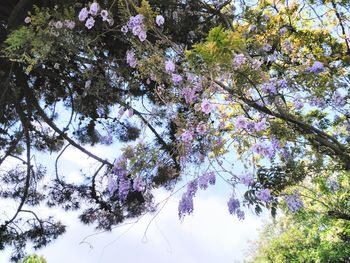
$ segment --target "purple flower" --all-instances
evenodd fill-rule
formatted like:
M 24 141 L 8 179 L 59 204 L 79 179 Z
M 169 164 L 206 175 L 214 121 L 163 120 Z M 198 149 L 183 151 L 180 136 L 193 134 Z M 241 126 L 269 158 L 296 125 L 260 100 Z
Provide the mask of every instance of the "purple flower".
M 250 186 L 254 183 L 254 179 L 251 174 L 246 174 L 240 177 L 240 182 L 246 186 Z
M 165 71 L 168 73 L 173 73 L 175 70 L 175 65 L 171 60 L 167 60 L 165 63 Z
M 237 218 L 240 220 L 244 220 L 245 218 L 245 213 L 239 209 L 236 211 Z
M 235 54 L 233 60 L 233 67 L 236 69 L 240 67 L 240 66 L 246 62 L 246 58 L 245 58 L 244 54 Z
M 276 85 L 274 81 L 271 81 L 267 83 L 263 83 L 261 87 L 262 87 L 262 90 L 266 93 L 276 94 L 277 92 Z
M 313 67 L 309 67 L 307 70 L 312 73 L 317 74 L 325 71 L 325 69 L 323 63 L 319 62 L 320 61 L 315 61 L 312 66 Z
M 271 198 L 271 194 L 269 190 L 270 189 L 261 189 L 256 192 L 256 197 L 260 200 L 265 202 L 269 202 Z
M 194 89 L 190 88 L 186 87 L 188 88 L 184 88 L 181 92 L 181 93 L 184 97 L 186 102 L 187 103 L 189 104 L 193 102 L 196 98 L 197 97 L 195 93 L 197 91 Z
M 204 99 L 201 104 L 201 108 L 202 112 L 206 113 L 204 114 L 209 114 L 213 109 L 214 108 L 212 104 L 206 99 Z
M 209 184 L 214 185 L 216 181 L 215 173 L 213 172 L 206 172 L 201 176 L 199 177 L 198 182 L 199 188 L 204 190 L 207 189 Z
M 142 31 L 142 27 L 139 25 L 136 26 L 132 28 L 132 33 L 136 36 L 138 36 Z
M 279 31 L 279 34 L 282 35 L 286 33 L 287 32 L 287 28 L 286 27 L 282 27 Z
M 318 107 L 323 108 L 326 106 L 326 103 L 324 99 L 319 97 L 310 97 L 310 105 Z
M 283 44 L 284 48 L 289 52 L 292 52 L 293 47 L 292 46 L 291 42 L 287 39 L 286 39 Z
M 280 143 L 278 139 L 274 136 L 272 135 L 270 139 L 271 141 L 271 145 L 273 148 L 274 149 L 280 149 L 281 147 L 280 148 Z
M 130 67 L 135 68 L 137 67 L 137 60 L 135 56 L 135 52 L 132 50 L 128 50 L 126 53 L 126 59 L 127 65 L 128 63 Z
M 184 193 L 179 203 L 178 210 L 179 218 L 182 219 L 187 213 L 188 215 L 192 213 L 194 208 L 193 207 L 193 197 L 188 195 L 187 193 Z
M 296 212 L 303 207 L 303 203 L 301 199 L 300 200 L 300 196 L 299 192 L 295 192 L 294 194 L 285 196 L 285 201 L 289 210 L 294 213 L 295 212 Z
M 252 32 L 257 30 L 257 26 L 253 24 L 254 25 L 250 25 L 248 30 L 250 31 L 248 32 Z
M 81 9 L 78 17 L 80 19 L 78 20 L 82 22 L 85 21 L 87 19 L 89 12 L 87 8 L 86 7 Z
M 255 144 L 252 149 L 253 149 L 253 152 L 260 154 L 266 157 L 273 158 L 273 157 L 275 154 L 275 150 L 269 145 L 267 145 L 259 142 Z
M 182 82 L 183 79 L 180 75 L 176 74 L 172 74 L 172 80 L 175 85 L 176 85 Z
M 266 130 L 267 126 L 266 120 L 265 118 L 260 121 L 254 124 L 254 127 L 255 131 L 259 132 L 262 131 Z
M 98 12 L 100 9 L 100 7 L 98 3 L 97 2 L 93 2 L 90 6 L 90 8 L 89 13 L 94 16 L 96 16 Z
M 146 32 L 142 30 L 143 31 L 139 32 L 138 37 L 141 42 L 144 42 L 145 41 L 147 37 L 147 33 Z
M 108 19 L 108 15 L 109 15 L 107 10 L 102 10 L 100 14 L 102 18 L 103 21 L 106 21 Z
M 113 137 L 111 135 L 107 135 L 105 136 L 101 136 L 100 135 L 99 140 L 101 144 L 109 145 L 113 143 Z
M 216 176 L 214 172 L 210 172 L 208 175 L 208 180 L 209 184 L 214 185 L 216 182 Z
M 205 122 L 201 122 L 197 125 L 196 130 L 199 135 L 204 135 L 207 131 L 208 129 L 207 124 L 203 123 Z
M 142 43 L 147 37 L 146 30 L 144 23 L 144 16 L 140 14 L 138 14 L 138 15 L 130 17 L 129 22 L 128 20 L 127 26 L 136 37 L 137 35 L 139 39 Z
M 108 178 L 107 188 L 110 194 L 113 195 L 113 194 L 117 189 L 117 180 L 115 178 L 114 179 L 112 175 L 109 175 Z
M 247 127 L 247 119 L 243 116 L 238 116 L 235 121 L 235 124 L 234 124 L 237 130 L 238 129 L 246 129 Z
M 346 103 L 346 102 L 344 98 L 339 92 L 340 91 L 335 91 L 333 94 L 332 99 L 334 103 L 335 106 L 338 107 L 343 107 Z
M 187 186 L 187 195 L 193 197 L 194 197 L 198 189 L 198 182 L 197 180 L 193 180 L 189 182 Z
M 235 214 L 236 212 L 240 207 L 240 203 L 238 199 L 237 199 L 233 196 L 232 195 L 227 204 L 228 205 L 229 213 L 231 214 Z
M 340 185 L 336 182 L 337 181 L 333 179 L 329 179 L 328 181 L 327 179 L 327 183 L 326 185 L 330 192 L 333 193 L 334 193 L 340 189 Z
M 91 29 L 94 25 L 95 21 L 93 17 L 91 17 L 87 19 L 85 25 L 88 29 Z
M 264 50 L 262 51 L 268 52 L 272 50 L 272 46 L 268 44 L 267 44 L 265 45 L 264 45 L 262 49 Z
M 118 195 L 121 202 L 124 202 L 126 199 L 128 195 L 130 188 L 130 183 L 129 179 L 124 176 L 120 177 L 119 176 L 118 191 Z
M 144 190 L 145 184 L 141 177 L 139 176 L 133 180 L 133 189 L 138 192 L 142 192 Z
M 188 143 L 192 141 L 194 138 L 193 132 L 191 131 L 186 131 L 181 134 L 181 139 L 184 143 Z
M 157 15 L 156 18 L 156 24 L 159 26 L 163 25 L 165 20 L 163 16 L 161 15 Z

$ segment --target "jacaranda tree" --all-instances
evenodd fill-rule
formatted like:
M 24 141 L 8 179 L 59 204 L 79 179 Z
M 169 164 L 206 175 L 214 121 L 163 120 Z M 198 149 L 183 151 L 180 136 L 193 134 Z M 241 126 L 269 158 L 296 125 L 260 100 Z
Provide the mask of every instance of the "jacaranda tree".
M 13 260 L 23 257 L 26 242 L 31 241 L 36 249 L 46 245 L 65 231 L 65 226 L 51 217 L 45 218 L 35 212 L 35 206 L 43 204 L 81 211 L 80 219 L 85 224 L 95 223 L 98 228 L 110 230 L 114 225 L 156 209 L 152 193 L 156 187 L 172 190 L 181 179 L 188 184 L 179 202 L 179 219 L 193 212 L 195 192 L 223 179 L 232 190 L 232 196 L 227 197 L 229 212 L 244 220 L 243 206 L 251 207 L 259 214 L 265 206 L 274 215 L 279 204 L 287 200 L 293 210 L 302 206 L 297 192 L 291 192 L 292 187 L 308 180 L 327 177 L 331 173 L 349 175 L 350 167 L 349 132 L 350 122 L 349 103 L 349 66 L 350 60 L 349 3 L 345 1 L 219 1 L 103 0 L 92 2 L 18 0 L 0 4 L 2 51 L 0 61 L 1 95 L 0 164 L 15 163 L 12 167 L 1 170 L 1 197 L 18 202 L 16 212 L 0 222 L 0 248 L 14 246 Z M 69 183 L 58 172 L 59 159 L 68 147 L 76 147 L 100 166 L 80 184 Z M 103 159 L 86 149 L 86 145 L 111 144 L 117 140 L 122 146 L 122 154 Z M 55 176 L 46 173 L 45 166 L 33 162 L 33 156 L 39 152 L 57 152 Z M 341 220 L 349 220 L 350 213 L 332 208 L 327 216 Z M 244 185 L 246 192 L 241 197 L 236 189 Z M 236 163 L 242 163 L 244 171 L 237 171 Z

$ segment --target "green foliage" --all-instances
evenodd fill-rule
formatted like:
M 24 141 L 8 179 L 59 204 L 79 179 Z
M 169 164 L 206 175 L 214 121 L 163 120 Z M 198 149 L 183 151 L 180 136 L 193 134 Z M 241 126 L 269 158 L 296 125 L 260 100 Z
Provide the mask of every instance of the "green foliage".
M 349 174 L 345 172 L 335 178 L 326 174 L 314 178 L 312 182 L 305 181 L 300 184 L 298 188 L 293 187 L 293 190 L 298 189 L 305 207 L 295 213 L 290 213 L 284 203 L 282 207 L 286 212 L 271 223 L 265 225 L 260 235 L 260 239 L 253 244 L 252 249 L 252 253 L 253 259 L 249 262 L 281 262 L 346 262 L 350 257 L 350 240 L 349 199 Z M 292 189 L 286 191 L 288 194 Z
M 43 256 L 39 256 L 35 254 L 27 256 L 19 263 L 47 263 L 47 262 Z
M 188 57 L 194 61 L 194 65 L 199 60 L 201 60 L 209 66 L 213 66 L 219 63 L 229 63 L 229 58 L 232 57 L 233 52 L 242 52 L 245 47 L 245 43 L 244 39 L 240 33 L 235 31 L 226 30 L 219 26 L 211 29 L 208 35 L 207 40 L 203 43 L 198 44 L 194 45 L 193 50 L 188 52 Z

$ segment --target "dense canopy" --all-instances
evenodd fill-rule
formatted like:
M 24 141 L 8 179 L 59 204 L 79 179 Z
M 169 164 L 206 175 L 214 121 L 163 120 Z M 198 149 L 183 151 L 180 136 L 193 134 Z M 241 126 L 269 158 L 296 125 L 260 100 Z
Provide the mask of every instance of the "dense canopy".
M 142 0 L 58 1 L 19 0 L 0 3 L 0 124 L 0 197 L 17 202 L 16 210 L 0 221 L 0 249 L 10 246 L 14 247 L 13 260 L 24 257 L 26 243 L 30 240 L 39 249 L 65 232 L 65 226 L 53 218 L 38 214 L 35 207 L 42 205 L 80 211 L 80 221 L 108 230 L 123 221 L 157 209 L 153 199 L 153 190 L 162 186 L 172 191 L 180 180 L 187 184 L 179 205 L 179 219 L 193 212 L 195 193 L 222 179 L 233 192 L 228 198 L 228 211 L 243 221 L 247 207 L 259 214 L 265 206 L 275 215 L 278 206 L 295 214 L 311 206 L 306 200 L 301 200 L 300 191 L 307 184 L 314 186 L 322 182 L 324 189 L 336 184 L 342 188 L 342 207 L 327 205 L 321 210 L 332 220 L 349 221 L 350 133 L 349 80 L 350 50 L 350 4 L 346 1 L 332 0 L 276 1 Z M 59 159 L 70 146 L 81 151 L 97 163 L 93 174 L 84 174 L 86 180 L 80 184 L 68 183 L 58 171 Z M 111 145 L 118 141 L 122 154 L 104 159 L 87 150 L 86 146 L 100 144 Z M 46 173 L 45 163 L 38 164 L 34 157 L 40 152 L 56 153 L 55 175 Z M 241 196 L 238 189 L 245 189 Z

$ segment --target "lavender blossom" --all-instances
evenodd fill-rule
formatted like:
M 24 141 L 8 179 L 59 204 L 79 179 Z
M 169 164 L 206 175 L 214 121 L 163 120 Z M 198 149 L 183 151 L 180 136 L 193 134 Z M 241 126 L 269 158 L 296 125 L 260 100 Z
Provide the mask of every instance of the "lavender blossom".
M 171 60 L 167 60 L 165 63 L 165 71 L 168 73 L 173 73 L 175 70 L 175 65 Z
M 130 67 L 135 68 L 137 67 L 137 60 L 135 56 L 135 52 L 132 50 L 128 50 L 126 53 L 126 59 L 127 65 L 128 63 Z
M 240 203 L 238 199 L 237 199 L 233 196 L 232 195 L 230 199 L 229 199 L 228 203 L 227 203 L 230 214 L 235 214 L 236 212 L 240 207 Z
M 164 24 L 165 20 L 163 16 L 161 15 L 157 15 L 156 18 L 156 23 L 158 26 L 162 26 Z
M 90 6 L 90 8 L 89 13 L 94 16 L 95 16 L 97 15 L 99 10 L 100 10 L 100 7 L 98 3 L 97 2 L 93 2 Z
M 108 15 L 109 15 L 107 10 L 102 10 L 100 14 L 101 16 L 103 21 L 107 21 L 108 17 Z
M 209 114 L 213 109 L 214 108 L 212 104 L 206 99 L 204 99 L 201 104 L 201 108 L 202 112 L 206 113 L 204 114 Z
M 172 80 L 175 85 L 176 85 L 182 82 L 183 79 L 182 76 L 181 76 L 177 74 L 172 74 Z
M 312 72 L 310 73 L 318 74 L 324 72 L 325 70 L 323 63 L 319 62 L 320 61 L 315 61 L 312 66 L 307 69 L 307 71 Z
M 87 19 L 89 12 L 87 8 L 85 7 L 80 10 L 78 18 L 80 19 L 78 20 L 82 22 L 85 21 Z
M 261 189 L 256 192 L 256 197 L 260 200 L 265 202 L 269 202 L 271 198 L 271 194 L 269 190 L 270 189 Z
M 289 210 L 294 213 L 301 209 L 303 207 L 303 203 L 301 199 L 300 200 L 300 196 L 299 192 L 296 192 L 293 194 L 285 196 L 285 201 Z
M 178 210 L 179 218 L 182 220 L 187 213 L 188 215 L 192 213 L 194 209 L 193 204 L 193 197 L 188 195 L 187 193 L 184 193 L 179 203 Z
M 91 17 L 87 19 L 85 25 L 88 29 L 91 29 L 94 25 L 95 21 L 93 17 Z

